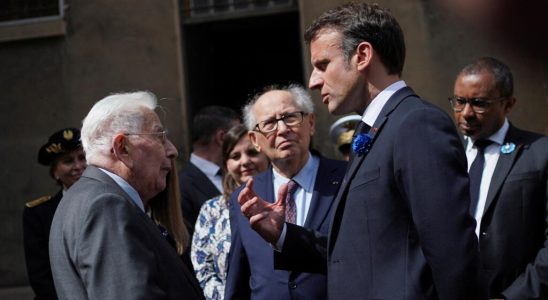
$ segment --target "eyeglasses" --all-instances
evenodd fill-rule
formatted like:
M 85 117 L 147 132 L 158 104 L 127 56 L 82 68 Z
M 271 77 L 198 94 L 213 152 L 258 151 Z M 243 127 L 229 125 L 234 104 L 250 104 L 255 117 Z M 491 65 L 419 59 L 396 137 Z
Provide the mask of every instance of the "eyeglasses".
M 485 113 L 488 109 L 490 105 L 494 102 L 498 100 L 503 100 L 508 97 L 486 98 L 480 98 L 482 97 L 474 98 L 469 98 L 454 96 L 447 99 L 451 102 L 452 109 L 456 112 L 460 112 L 464 110 L 466 104 L 470 104 L 472 110 L 476 113 Z
M 303 117 L 308 114 L 302 111 L 298 111 L 300 112 L 295 112 L 286 114 L 278 118 L 271 119 L 260 122 L 256 124 L 255 129 L 262 133 L 269 133 L 277 130 L 279 121 L 283 121 L 286 126 L 290 127 L 300 125 L 303 121 Z
M 158 137 L 158 140 L 163 144 L 165 144 L 167 140 L 167 135 L 168 131 L 166 130 L 158 132 L 139 133 L 124 133 L 125 136 L 133 136 L 131 135 L 139 136 L 144 135 L 148 136 L 150 135 Z

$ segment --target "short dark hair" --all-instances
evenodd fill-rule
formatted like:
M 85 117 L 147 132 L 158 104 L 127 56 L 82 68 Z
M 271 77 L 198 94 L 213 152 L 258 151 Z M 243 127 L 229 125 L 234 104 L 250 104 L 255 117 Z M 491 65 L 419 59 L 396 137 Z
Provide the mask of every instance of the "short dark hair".
M 341 48 L 345 56 L 347 63 L 356 51 L 357 45 L 362 42 L 369 42 L 379 55 L 381 61 L 388 70 L 389 74 L 396 74 L 401 75 L 405 59 L 405 44 L 403 32 L 397 20 L 390 14 L 388 10 L 381 7 L 376 4 L 370 4 L 363 2 L 350 2 L 328 11 L 319 16 L 308 28 L 305 33 L 305 40 L 309 45 L 320 34 L 323 29 L 331 29 L 342 33 L 343 37 Z
M 236 111 L 230 108 L 213 105 L 211 106 L 207 106 L 199 110 L 193 119 L 192 130 L 192 143 L 200 142 L 207 143 L 216 132 L 220 129 L 227 131 L 231 128 L 234 122 L 240 121 L 240 117 Z
M 486 71 L 492 74 L 495 80 L 496 88 L 499 92 L 501 97 L 508 97 L 513 96 L 513 76 L 508 66 L 502 62 L 494 58 L 490 57 L 482 57 L 467 65 L 459 72 L 458 76 L 463 75 L 472 75 L 477 74 L 483 71 Z

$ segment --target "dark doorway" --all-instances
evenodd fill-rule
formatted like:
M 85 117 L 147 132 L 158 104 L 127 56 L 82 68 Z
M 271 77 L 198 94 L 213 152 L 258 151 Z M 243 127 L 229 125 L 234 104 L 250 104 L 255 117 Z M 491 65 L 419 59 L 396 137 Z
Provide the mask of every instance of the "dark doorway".
M 282 13 L 183 25 L 184 37 L 186 76 L 187 109 L 189 116 L 193 116 L 196 111 L 207 105 L 221 105 L 233 108 L 238 112 L 250 96 L 261 90 L 264 86 L 274 84 L 303 83 L 303 68 L 298 11 Z

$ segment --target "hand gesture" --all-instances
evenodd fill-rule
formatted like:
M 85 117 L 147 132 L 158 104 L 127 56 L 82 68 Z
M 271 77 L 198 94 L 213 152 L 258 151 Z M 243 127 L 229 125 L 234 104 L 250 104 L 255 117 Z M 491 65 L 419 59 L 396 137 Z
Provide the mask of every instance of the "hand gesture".
M 287 184 L 282 185 L 278 192 L 278 200 L 274 203 L 270 203 L 260 198 L 253 190 L 253 178 L 250 178 L 246 184 L 246 186 L 240 193 L 238 197 L 242 213 L 249 219 L 251 227 L 268 242 L 272 244 L 276 244 L 280 236 L 285 220 L 285 199 L 287 192 Z

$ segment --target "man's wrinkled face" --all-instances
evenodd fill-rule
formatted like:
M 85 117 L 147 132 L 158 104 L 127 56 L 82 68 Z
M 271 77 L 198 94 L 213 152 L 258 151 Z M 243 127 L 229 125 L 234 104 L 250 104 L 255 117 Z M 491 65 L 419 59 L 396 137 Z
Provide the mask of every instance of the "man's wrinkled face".
M 145 120 L 142 130 L 134 135 L 128 135 L 128 139 L 130 150 L 129 154 L 133 163 L 131 170 L 130 176 L 133 187 L 138 191 L 143 200 L 145 202 L 166 188 L 166 178 L 171 169 L 171 159 L 176 157 L 178 153 L 175 147 L 166 136 L 164 132 L 165 130 L 156 113 L 148 109 L 144 109 Z
M 266 154 L 269 159 L 273 162 L 280 160 L 291 159 L 303 159 L 307 157 L 311 137 L 314 133 L 314 114 L 303 114 L 302 123 L 294 126 L 289 126 L 281 120 L 277 121 L 277 129 L 268 133 L 264 133 L 257 131 L 251 131 L 249 135 L 252 142 L 258 150 Z M 258 123 L 263 122 L 269 122 L 276 119 L 280 119 L 289 114 L 303 111 L 294 103 L 292 94 L 286 91 L 275 90 L 266 93 L 260 97 L 252 107 L 251 112 Z

